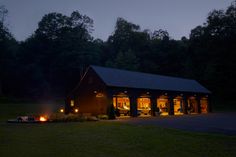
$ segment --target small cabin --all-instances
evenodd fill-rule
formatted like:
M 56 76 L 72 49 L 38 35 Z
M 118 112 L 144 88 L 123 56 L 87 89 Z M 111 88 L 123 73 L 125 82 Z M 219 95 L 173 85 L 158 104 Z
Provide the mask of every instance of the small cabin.
M 95 66 L 90 66 L 85 73 L 78 85 L 70 94 L 66 99 L 65 113 L 76 113 L 96 115 L 106 114 L 109 115 L 112 108 L 114 116 L 130 116 L 134 117 L 141 116 L 154 116 L 159 115 L 163 116 L 170 115 L 197 114 L 211 112 L 210 96 L 211 92 L 195 80 L 160 75 L 138 72 L 118 69 Z

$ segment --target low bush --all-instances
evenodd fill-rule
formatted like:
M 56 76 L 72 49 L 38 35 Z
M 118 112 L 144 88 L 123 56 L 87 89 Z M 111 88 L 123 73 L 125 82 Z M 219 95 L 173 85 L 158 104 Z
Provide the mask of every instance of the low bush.
M 98 121 L 99 119 L 97 117 L 93 116 L 88 116 L 87 119 L 87 121 Z
M 65 115 L 64 113 L 54 113 L 49 116 L 49 121 L 54 122 L 77 122 L 90 121 L 107 120 L 109 119 L 109 116 L 108 115 L 104 115 L 104 114 L 96 116 L 79 114 L 69 114 Z
M 98 119 L 107 120 L 109 119 L 108 115 L 98 115 L 98 117 L 97 115 Z
M 55 122 L 82 122 L 87 120 L 87 117 L 77 114 L 70 114 L 66 115 L 62 113 L 53 113 L 55 114 L 51 114 L 51 116 L 49 118 L 50 121 Z

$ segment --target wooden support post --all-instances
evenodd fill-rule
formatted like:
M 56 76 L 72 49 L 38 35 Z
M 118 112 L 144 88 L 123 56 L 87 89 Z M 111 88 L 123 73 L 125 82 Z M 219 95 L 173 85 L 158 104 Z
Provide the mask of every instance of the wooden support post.
M 139 116 L 138 115 L 137 111 L 138 113 L 137 108 L 137 96 L 132 95 L 130 98 L 130 116 L 135 117 Z
M 197 113 L 201 113 L 201 108 L 200 97 L 198 97 L 200 96 L 196 97 L 197 105 Z
M 157 107 L 157 98 L 155 97 L 151 97 L 151 114 L 152 116 L 156 116 L 156 114 L 154 113 L 158 112 Z
M 184 114 L 188 114 L 188 104 L 187 97 L 185 96 L 182 97 L 183 108 L 183 112 Z
M 208 99 L 207 112 L 207 113 L 212 112 L 212 104 L 211 97 L 209 95 L 207 101 Z
M 174 115 L 174 105 L 173 96 L 169 96 L 168 99 L 169 103 L 168 104 L 168 111 L 169 113 L 167 114 L 172 115 Z
M 107 95 L 107 114 L 110 120 L 111 119 L 115 119 L 116 118 L 115 115 L 115 109 L 113 103 L 113 94 L 109 92 Z M 117 96 L 116 98 L 116 108 L 117 106 Z

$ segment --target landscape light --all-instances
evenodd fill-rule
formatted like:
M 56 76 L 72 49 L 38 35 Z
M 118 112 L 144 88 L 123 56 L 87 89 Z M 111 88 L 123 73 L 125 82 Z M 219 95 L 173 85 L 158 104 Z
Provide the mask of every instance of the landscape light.
M 60 109 L 60 112 L 63 113 L 64 111 L 64 109 Z
M 77 109 L 73 110 L 76 112 L 74 113 L 78 113 L 79 110 Z

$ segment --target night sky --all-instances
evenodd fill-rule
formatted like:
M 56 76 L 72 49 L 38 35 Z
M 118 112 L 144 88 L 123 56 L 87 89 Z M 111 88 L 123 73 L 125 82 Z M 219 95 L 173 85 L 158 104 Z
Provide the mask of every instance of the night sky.
M 85 14 L 94 20 L 94 29 L 93 36 L 96 38 L 100 38 L 104 40 L 113 32 L 117 17 L 122 17 L 131 22 L 140 25 L 142 29 L 150 29 L 151 31 L 161 29 L 167 30 L 172 38 L 179 39 L 183 36 L 188 37 L 191 30 L 198 25 L 202 25 L 206 20 L 208 13 L 214 9 L 225 9 L 230 5 L 233 0 L 0 0 L 0 5 L 4 5 L 9 12 L 7 19 L 8 27 L 17 40 L 23 40 L 30 36 L 35 30 L 39 21 L 40 21 L 43 15 L 52 12 L 58 12 L 68 15 L 77 9 L 80 13 Z

